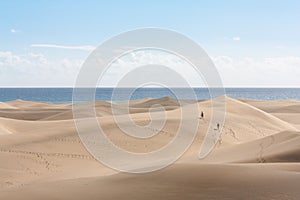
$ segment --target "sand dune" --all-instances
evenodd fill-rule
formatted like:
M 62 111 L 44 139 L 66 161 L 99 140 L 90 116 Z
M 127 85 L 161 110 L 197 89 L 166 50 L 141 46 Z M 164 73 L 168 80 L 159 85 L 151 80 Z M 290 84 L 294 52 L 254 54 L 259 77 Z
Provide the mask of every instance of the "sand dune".
M 294 132 L 284 131 L 279 133 L 264 137 L 260 139 L 231 146 L 226 148 L 222 148 L 218 149 L 211 154 L 205 161 L 207 162 L 211 161 L 213 162 L 224 163 L 228 162 L 233 163 L 248 163 L 285 162 L 300 162 L 300 132 Z
M 300 102 L 296 100 L 291 99 L 283 100 L 266 100 L 266 101 L 247 99 L 238 99 L 241 101 L 251 105 L 269 113 L 276 113 L 280 112 L 287 113 L 299 113 L 300 109 Z
M 72 104 L 55 104 L 18 100 L 0 103 L 0 199 L 112 199 L 281 199 L 299 199 L 300 193 L 296 188 L 300 181 L 300 134 L 298 130 L 299 118 L 295 119 L 300 110 L 300 102 L 295 100 L 267 101 L 226 98 L 226 117 L 219 141 L 213 152 L 204 160 L 198 160 L 198 152 L 210 122 L 211 112 L 211 101 L 184 101 L 181 107 L 175 99 L 168 97 L 156 99 L 143 99 L 130 101 L 128 108 L 126 102 L 119 102 L 95 101 L 95 108 L 98 120 L 110 140 L 120 147 L 128 151 L 141 153 L 150 152 L 162 147 L 174 138 L 179 125 L 182 109 L 190 113 L 197 102 L 198 108 L 206 114 L 204 119 L 195 118 L 187 120 L 196 120 L 199 124 L 198 133 L 193 144 L 183 157 L 170 167 L 153 173 L 137 175 L 119 173 L 104 166 L 94 159 L 87 151 L 78 137 L 73 119 Z M 115 122 L 113 114 L 118 117 L 119 122 L 131 130 L 135 127 L 126 120 L 128 110 L 133 122 L 141 126 L 143 131 L 151 133 L 158 131 L 157 135 L 146 140 L 133 138 L 125 134 Z M 161 130 L 157 130 L 152 127 L 147 126 L 150 122 L 159 123 L 166 117 L 166 122 Z M 93 116 L 83 110 L 78 110 L 83 113 L 83 118 Z M 148 112 L 153 110 L 152 117 Z
M 21 199 L 28 196 L 32 199 L 44 199 L 48 200 L 55 199 L 71 199 L 80 200 L 88 197 L 90 199 L 129 199 L 174 199 L 178 200 L 185 199 L 242 199 L 251 200 L 255 199 L 259 200 L 268 199 L 286 199 L 297 200 L 300 193 L 298 189 L 299 180 L 299 176 L 285 171 L 276 171 L 273 166 L 260 167 L 243 165 L 238 166 L 234 165 L 213 165 L 179 164 L 161 171 L 143 175 L 136 175 L 120 174 L 111 176 L 75 179 L 51 182 L 31 184 L 20 189 L 13 188 L 5 191 L 0 194 L 3 199 Z
M 240 99 L 240 100 L 256 107 L 266 112 L 271 114 L 280 119 L 289 123 L 295 127 L 299 129 L 300 127 L 300 120 L 299 116 L 300 110 L 300 105 L 299 101 L 291 99 L 285 100 L 262 101 L 246 99 Z
M 130 114 L 139 113 L 144 113 L 149 112 L 149 109 L 153 109 L 151 110 L 154 111 L 157 109 L 154 107 L 158 105 L 161 106 L 166 110 L 172 110 L 177 108 L 180 106 L 177 100 L 169 97 L 162 97 L 164 98 L 154 99 L 149 98 L 143 99 L 130 101 L 130 103 L 129 104 L 122 102 L 116 102 L 112 103 L 108 101 L 96 101 L 94 102 L 96 111 L 96 115 L 99 117 L 108 116 L 112 115 L 112 108 L 114 108 L 114 113 L 115 115 L 119 115 L 128 113 L 128 109 Z M 69 107 L 69 109 L 63 112 L 54 113 L 42 118 L 41 120 L 64 120 L 71 119 L 73 118 L 73 114 L 71 109 Z M 192 102 L 187 100 L 182 102 L 184 105 L 189 103 Z M 51 109 L 51 111 L 56 111 L 52 109 Z

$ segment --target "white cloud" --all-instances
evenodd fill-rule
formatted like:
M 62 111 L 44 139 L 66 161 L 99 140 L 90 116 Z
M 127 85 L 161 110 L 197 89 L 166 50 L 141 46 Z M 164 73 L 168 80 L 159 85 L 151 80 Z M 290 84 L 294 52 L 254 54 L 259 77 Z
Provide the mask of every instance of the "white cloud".
M 232 37 L 232 40 L 236 41 L 240 41 L 242 39 L 240 38 L 241 37 L 236 36 Z
M 254 86 L 277 87 L 300 87 L 300 57 L 287 56 L 285 57 L 270 57 L 258 59 L 249 57 L 239 58 L 232 58 L 225 56 L 218 56 L 213 58 L 214 62 L 217 67 L 222 78 L 224 83 L 228 86 Z
M 91 51 L 95 49 L 97 47 L 89 45 L 77 46 L 66 46 L 62 45 L 48 44 L 31 44 L 30 47 L 34 47 L 49 48 L 67 49 L 70 50 L 76 50 Z
M 10 32 L 12 33 L 16 33 L 19 32 L 15 29 L 11 29 Z
M 300 57 L 295 56 L 255 58 L 251 57 L 237 58 L 226 56 L 217 56 L 212 58 L 217 68 L 225 86 L 246 86 L 283 87 L 300 87 Z M 82 64 L 84 60 L 76 59 L 64 58 L 60 60 L 52 60 L 41 54 L 33 53 L 29 53 L 22 55 L 17 55 L 8 51 L 0 52 L 0 87 L 7 86 L 73 86 L 75 80 Z M 187 63 L 175 56 L 170 54 L 165 54 L 141 51 L 142 52 L 134 52 L 117 60 L 108 70 L 104 76 L 101 85 L 112 86 L 127 73 L 141 65 L 158 64 L 172 67 L 190 83 L 194 86 L 203 85 L 203 80 Z
M 218 56 L 213 58 L 212 58 L 216 66 L 223 81 L 224 86 L 237 87 L 241 86 L 258 87 L 262 86 L 267 87 L 300 87 L 300 57 L 287 56 L 285 57 L 268 57 L 259 59 L 251 57 L 237 58 L 226 56 Z M 149 64 L 159 64 L 172 67 L 174 69 L 186 79 L 192 86 L 203 86 L 203 79 L 195 71 L 191 70 L 189 65 L 175 56 L 168 54 L 157 54 L 146 52 L 136 52 L 120 59 L 107 71 L 109 75 L 104 77 L 104 82 L 112 85 L 126 73 L 138 66 Z
M 134 70 L 141 66 L 152 65 L 156 66 L 161 65 L 172 68 L 171 69 L 184 79 L 181 80 L 175 79 L 175 73 L 172 77 L 164 68 L 159 68 L 160 72 L 159 77 L 166 77 L 171 85 L 179 87 L 184 86 L 177 83 L 183 83 L 182 80 L 184 80 L 190 85 L 199 85 L 203 86 L 203 80 L 201 77 L 193 67 L 185 61 L 175 55 L 166 53 L 161 51 L 145 50 L 147 51 L 142 51 L 132 52 L 120 58 L 110 66 L 106 73 L 101 80 L 99 85 L 104 86 L 113 86 L 117 85 L 122 78 L 127 75 L 134 76 L 132 79 L 140 79 L 144 77 L 146 78 L 148 72 L 145 72 L 143 74 L 135 73 Z M 121 87 L 127 86 L 132 87 L 136 86 L 134 82 L 136 80 L 129 80 Z M 149 73 L 151 73 L 150 69 Z
M 18 55 L 14 55 L 13 53 L 8 51 L 4 52 L 1 52 L 0 50 L 0 66 L 11 66 L 17 63 L 18 64 L 22 65 L 27 64 L 29 64 L 29 61 L 28 60 L 23 58 L 23 57 Z
M 77 76 L 77 74 L 83 61 L 79 59 L 71 59 L 65 58 L 61 60 L 56 61 L 47 59 L 43 54 L 30 53 L 23 55 L 16 55 L 11 52 L 0 52 L 0 87 L 14 86 L 16 87 L 23 86 L 21 87 L 38 86 L 72 86 Z

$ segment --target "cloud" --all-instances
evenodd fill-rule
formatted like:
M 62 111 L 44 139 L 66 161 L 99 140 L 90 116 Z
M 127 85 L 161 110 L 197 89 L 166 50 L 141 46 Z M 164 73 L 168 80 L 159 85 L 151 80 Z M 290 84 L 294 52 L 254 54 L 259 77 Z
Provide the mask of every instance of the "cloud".
M 11 52 L 7 51 L 5 52 L 1 52 L 0 50 L 0 66 L 11 66 L 16 64 L 20 65 L 24 65 L 29 64 L 29 61 L 21 56 L 17 55 L 15 55 Z
M 132 52 L 120 58 L 109 67 L 106 72 L 102 79 L 99 83 L 102 86 L 115 86 L 124 76 L 129 75 L 131 76 L 137 68 L 142 66 L 153 65 L 152 67 L 160 65 L 165 66 L 170 68 L 176 72 L 190 85 L 199 85 L 204 86 L 202 78 L 193 67 L 184 60 L 180 58 L 175 55 L 160 51 L 145 50 L 143 51 L 138 51 Z M 184 86 L 179 84 L 183 80 L 175 80 L 174 77 L 167 73 L 162 68 L 159 70 L 162 70 L 160 75 L 163 77 L 167 77 L 166 79 L 172 82 L 173 81 L 172 85 L 179 87 Z M 122 87 L 126 86 L 131 87 L 135 87 L 134 80 L 130 81 L 126 82 Z M 143 78 L 143 76 L 135 74 L 136 79 Z M 147 72 L 144 72 L 144 75 L 147 76 Z
M 300 87 L 300 57 L 289 56 L 281 57 L 277 57 L 255 58 L 249 57 L 237 58 L 233 58 L 226 56 L 218 56 L 213 58 L 214 62 L 217 67 L 225 85 L 230 86 L 250 86 L 281 87 Z
M 48 44 L 31 44 L 30 47 L 47 48 L 56 48 L 60 49 L 75 50 L 91 51 L 93 50 L 97 47 L 89 45 L 75 46 L 66 46 L 62 45 Z
M 11 29 L 10 32 L 13 33 L 13 34 L 19 32 L 15 29 Z
M 79 59 L 72 59 L 64 58 L 60 60 L 49 60 L 45 55 L 41 54 L 32 53 L 28 53 L 24 55 L 17 55 L 11 52 L 7 51 L 6 52 L 0 51 L 0 87 L 21 87 L 52 86 L 72 86 L 76 78 L 83 61 Z
M 236 41 L 240 41 L 242 39 L 240 38 L 241 37 L 236 36 L 232 37 L 232 40 Z
M 249 87 L 253 86 L 270 87 L 300 87 L 300 57 L 294 56 L 272 57 L 257 58 L 251 57 L 243 57 L 239 58 L 221 55 L 212 58 L 217 68 L 225 86 L 235 87 L 240 86 Z M 28 53 L 23 55 L 15 54 L 9 51 L 0 51 L 0 87 L 9 86 L 63 86 L 72 87 L 79 72 L 81 66 L 84 61 L 83 59 L 65 58 L 58 60 L 53 60 L 42 54 L 36 53 Z M 193 69 L 189 68 L 189 64 L 175 56 L 170 54 L 144 51 L 130 53 L 114 62 L 104 75 L 101 81 L 101 86 L 114 86 L 125 74 L 138 67 L 144 65 L 155 64 L 169 66 L 174 69 L 188 81 L 192 86 L 203 86 L 203 79 Z

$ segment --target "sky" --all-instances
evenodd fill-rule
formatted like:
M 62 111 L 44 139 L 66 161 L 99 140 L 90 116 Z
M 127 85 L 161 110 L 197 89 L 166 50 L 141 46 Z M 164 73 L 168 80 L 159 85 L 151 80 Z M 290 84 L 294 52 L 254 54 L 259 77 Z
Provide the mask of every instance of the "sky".
M 3 0 L 0 4 L 0 87 L 72 87 L 75 81 L 81 66 L 84 61 L 96 47 L 106 40 L 120 33 L 137 28 L 154 27 L 170 29 L 186 35 L 198 43 L 207 53 L 216 65 L 225 87 L 300 87 L 300 28 L 299 24 L 300 14 L 300 2 L 287 0 L 283 1 L 270 0 L 234 1 L 194 0 L 178 1 L 174 0 L 124 1 L 96 1 L 88 0 L 84 1 L 48 0 L 33 1 Z M 104 86 L 113 86 L 111 80 L 116 79 L 116 73 L 124 73 L 124 68 L 132 63 L 129 56 L 128 62 L 115 67 L 115 72 L 106 74 Z M 145 53 L 142 62 L 153 61 L 153 55 Z M 197 80 L 191 75 L 192 86 L 199 86 Z M 164 62 L 170 64 L 169 59 Z

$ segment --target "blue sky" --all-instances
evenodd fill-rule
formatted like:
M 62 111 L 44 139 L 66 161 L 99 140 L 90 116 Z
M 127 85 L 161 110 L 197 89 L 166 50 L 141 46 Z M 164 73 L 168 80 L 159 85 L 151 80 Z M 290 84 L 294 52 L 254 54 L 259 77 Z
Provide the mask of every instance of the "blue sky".
M 128 30 L 145 27 L 157 27 L 171 29 L 183 33 L 199 43 L 213 59 L 220 70 L 225 85 L 232 86 L 300 86 L 300 82 L 297 78 L 300 74 L 300 28 L 299 24 L 300 14 L 300 1 L 294 1 L 174 1 L 70 1 L 19 1 L 9 0 L 0 2 L 0 86 L 34 85 L 47 86 L 70 86 L 73 82 L 81 62 L 88 56 L 91 51 L 83 46 L 97 46 L 103 41 L 121 32 Z M 54 76 L 50 73 L 65 73 L 60 66 L 63 62 L 69 73 L 67 80 L 62 74 L 56 79 L 50 77 L 46 82 L 47 75 Z M 272 76 L 277 80 L 263 78 L 261 73 Z M 62 48 L 63 46 L 74 47 L 84 47 L 70 49 Z M 257 74 L 253 71 L 252 66 L 256 69 Z M 266 74 L 268 70 L 273 72 Z M 230 68 L 233 72 L 229 73 Z

